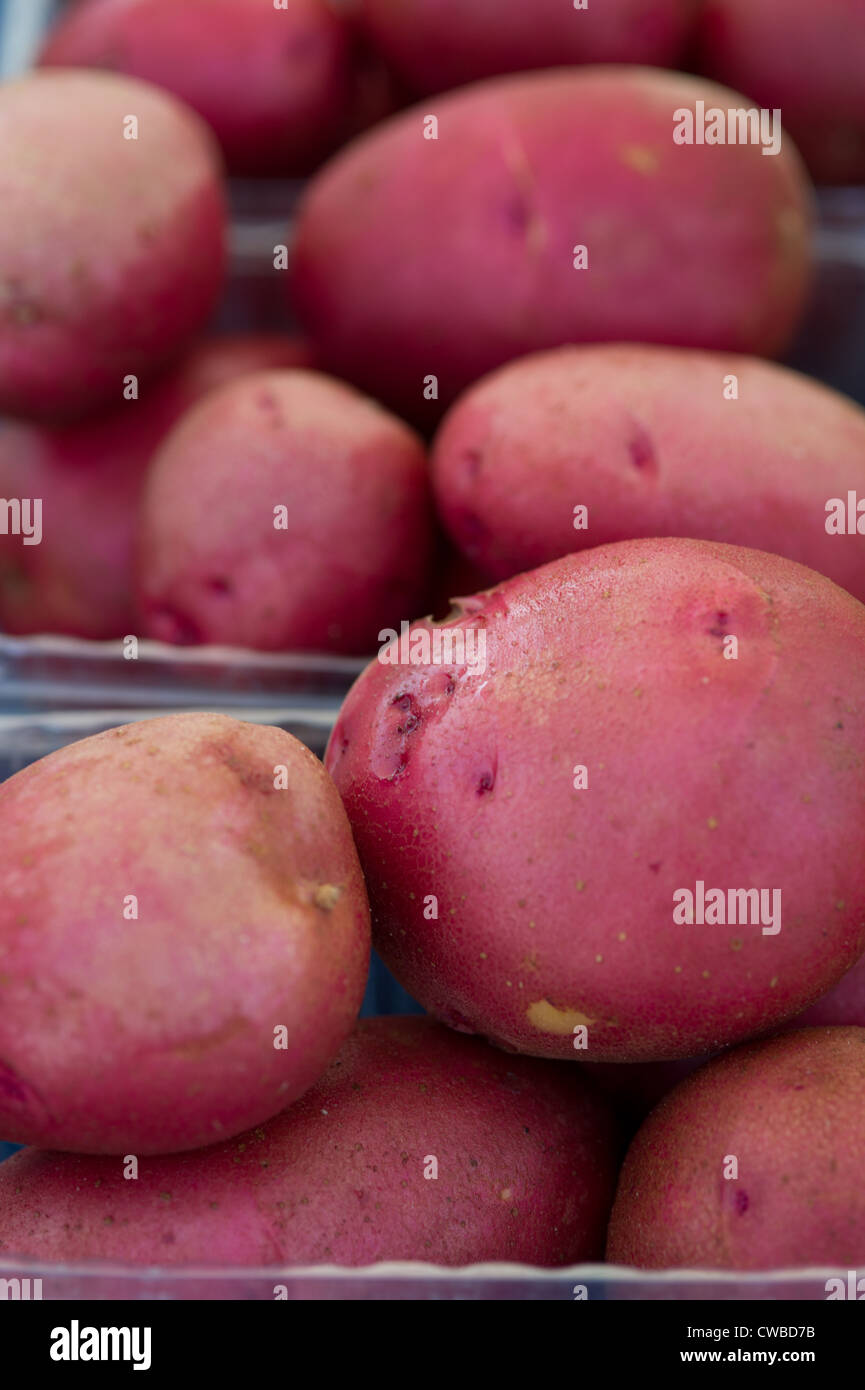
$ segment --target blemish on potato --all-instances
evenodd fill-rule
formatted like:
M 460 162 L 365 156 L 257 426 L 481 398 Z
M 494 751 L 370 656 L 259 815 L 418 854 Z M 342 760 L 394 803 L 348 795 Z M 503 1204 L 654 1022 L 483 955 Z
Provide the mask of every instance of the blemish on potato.
M 327 883 L 318 886 L 314 894 L 314 903 L 323 911 L 330 912 L 335 906 L 342 894 L 342 888 L 337 885 Z
M 236 1015 L 225 1022 L 220 1028 L 196 1038 L 176 1043 L 170 1050 L 181 1056 L 196 1057 L 205 1052 L 221 1045 L 249 1027 L 247 1020 Z
M 633 427 L 631 436 L 627 444 L 627 449 L 631 464 L 638 471 L 656 478 L 659 471 L 655 447 L 649 434 L 637 421 L 633 421 Z
M 538 253 L 546 244 L 548 237 L 547 226 L 534 204 L 536 193 L 535 177 L 525 150 L 521 144 L 514 141 L 503 150 L 504 161 L 513 176 L 515 187 L 511 196 L 504 208 L 505 219 L 509 227 L 523 236 L 528 250 Z
M 477 779 L 476 786 L 476 795 L 481 796 L 492 791 L 494 787 L 496 778 L 496 771 L 495 766 L 484 770 Z
M 477 477 L 482 465 L 483 456 L 481 450 L 473 447 L 465 450 L 462 456 L 462 461 L 464 466 L 464 470 L 469 480 L 473 482 Z
M 621 147 L 618 153 L 622 163 L 642 174 L 647 175 L 654 174 L 658 168 L 659 162 L 656 152 L 646 146 L 632 144 Z
M 571 1008 L 559 1008 L 545 998 L 531 1003 L 525 1011 L 527 1021 L 539 1031 L 559 1036 L 566 1036 L 573 1032 L 574 1027 L 591 1025 L 596 1021 L 578 1010 Z

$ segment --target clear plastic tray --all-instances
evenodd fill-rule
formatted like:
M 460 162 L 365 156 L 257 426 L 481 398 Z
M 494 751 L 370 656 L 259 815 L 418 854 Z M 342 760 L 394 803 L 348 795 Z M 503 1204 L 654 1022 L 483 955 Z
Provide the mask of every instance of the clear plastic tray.
M 651 1274 L 597 1264 L 550 1270 L 503 1263 L 474 1265 L 457 1270 L 417 1262 L 384 1264 L 352 1270 L 337 1267 L 237 1269 L 145 1269 L 95 1262 L 90 1266 L 48 1265 L 0 1259 L 0 1278 L 42 1278 L 42 1300 L 189 1300 L 272 1301 L 277 1298 L 292 1300 L 481 1301 L 598 1301 L 739 1301 L 743 1300 L 826 1301 L 826 1280 L 839 1277 L 838 1269 L 815 1269 L 783 1273 L 736 1275 L 689 1271 L 666 1271 Z
M 8 776 L 19 767 L 73 740 L 115 725 L 183 710 L 215 711 L 250 721 L 278 725 L 299 738 L 321 756 L 337 712 L 350 685 L 366 664 L 365 659 L 311 654 L 272 654 L 217 647 L 177 647 L 141 640 L 137 660 L 124 659 L 121 641 L 93 642 L 59 636 L 17 637 L 0 634 L 0 775 Z

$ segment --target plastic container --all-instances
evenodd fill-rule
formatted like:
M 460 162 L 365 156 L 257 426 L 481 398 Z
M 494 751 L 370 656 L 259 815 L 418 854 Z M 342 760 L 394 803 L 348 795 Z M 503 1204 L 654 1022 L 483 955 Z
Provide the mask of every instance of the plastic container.
M 839 1277 L 838 1269 L 796 1271 L 786 1274 L 727 1275 L 707 1272 L 671 1271 L 649 1274 L 597 1264 L 550 1271 L 502 1263 L 472 1266 L 456 1270 L 416 1262 L 384 1264 L 355 1271 L 328 1266 L 305 1268 L 158 1270 L 94 1263 L 90 1266 L 46 1266 L 34 1261 L 16 1262 L 0 1259 L 0 1278 L 41 1279 L 43 1300 L 213 1300 L 272 1301 L 277 1298 L 293 1300 L 479 1301 L 502 1300 L 579 1301 L 651 1301 L 826 1300 L 826 1280 Z
M 29 762 L 74 739 L 121 723 L 184 710 L 210 710 L 257 722 L 279 724 L 321 755 L 337 712 L 350 685 L 366 664 L 365 658 L 319 655 L 272 654 L 217 647 L 174 647 L 142 639 L 136 659 L 125 659 L 121 641 L 93 642 L 60 636 L 18 637 L 0 634 L 0 773 L 4 777 Z

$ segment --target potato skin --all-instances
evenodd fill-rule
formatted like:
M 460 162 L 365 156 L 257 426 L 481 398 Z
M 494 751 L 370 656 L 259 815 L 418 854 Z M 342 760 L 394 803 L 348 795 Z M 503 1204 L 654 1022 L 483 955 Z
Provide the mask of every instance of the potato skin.
M 349 30 L 323 0 L 293 0 L 289 8 L 276 10 L 270 0 L 124 0 L 86 0 L 61 18 L 49 35 L 40 60 L 45 66 L 109 68 L 171 91 L 199 113 L 214 130 L 232 173 L 303 175 L 330 149 L 347 119 L 353 92 L 352 55 Z
M 163 444 L 148 475 L 141 515 L 138 599 L 148 635 L 173 643 L 217 642 L 269 650 L 308 649 L 366 654 L 379 646 L 378 631 L 422 612 L 433 533 L 425 451 L 419 438 L 406 425 L 350 387 L 313 371 L 256 373 L 215 392 L 191 411 Z M 288 508 L 287 528 L 274 528 L 274 507 Z
M 826 501 L 853 492 L 865 499 L 865 411 L 847 398 L 789 369 L 752 358 L 642 345 L 566 347 L 513 362 L 470 388 L 448 414 L 436 437 L 432 457 L 433 486 L 439 511 L 455 542 L 472 561 L 499 580 L 575 550 L 638 537 L 679 535 L 766 550 L 806 564 L 865 601 L 865 535 L 827 535 Z M 575 530 L 574 508 L 580 504 L 588 508 L 588 527 Z M 738 399 L 725 399 L 725 383 L 737 380 Z
M 411 90 L 422 95 L 501 74 L 578 63 L 638 63 L 661 67 L 675 67 L 694 15 L 695 0 L 606 0 L 581 12 L 561 0 L 534 0 L 530 6 L 522 0 L 360 0 L 361 19 L 372 39 Z
M 408 993 L 443 1021 L 529 1054 L 602 1061 L 661 1061 L 708 1052 L 780 1025 L 828 990 L 865 949 L 865 607 L 828 580 L 781 557 L 712 543 L 671 539 L 624 542 L 569 556 L 466 601 L 464 615 L 445 627 L 483 627 L 487 666 L 372 664 L 353 685 L 333 732 L 325 759 L 346 806 L 370 890 L 376 947 Z M 709 887 L 781 889 L 782 927 L 774 936 L 755 925 L 679 925 L 673 920 L 674 893 L 702 881 Z M 574 1027 L 588 1027 L 588 1050 L 575 1051 Z M 737 661 L 723 657 L 728 632 L 740 642 Z M 588 788 L 575 791 L 574 768 L 587 768 Z M 429 895 L 435 895 L 437 919 L 428 919 Z
M 350 145 L 312 181 L 300 205 L 291 282 L 292 301 L 321 353 L 323 366 L 368 390 L 409 418 L 432 418 L 439 405 L 423 397 L 425 377 L 435 375 L 441 404 L 486 372 L 516 356 L 569 342 L 642 341 L 771 355 L 782 352 L 795 328 L 810 279 L 811 196 L 800 160 L 789 141 L 777 157 L 764 157 L 757 145 L 696 146 L 673 143 L 674 112 L 697 101 L 736 108 L 738 95 L 690 77 L 641 68 L 601 67 L 551 71 L 492 80 L 415 107 Z M 588 269 L 574 269 L 574 246 L 588 247 Z M 438 119 L 438 140 L 423 138 L 427 115 Z
M 606 1258 L 614 1264 L 653 1268 L 697 1268 L 763 1270 L 805 1266 L 860 1270 L 865 1248 L 865 1191 L 861 1180 L 865 1158 L 865 1028 L 821 1028 L 809 1029 L 741 1047 L 712 1062 L 679 1085 L 656 1108 L 633 1140 L 621 1173 L 609 1229 Z M 724 1180 L 726 1156 L 738 1158 L 738 1179 Z
M 0 225 L 0 412 L 38 418 L 74 416 L 121 399 L 127 375 L 147 376 L 181 350 L 207 320 L 221 288 L 224 264 L 224 202 L 218 158 L 206 127 L 193 113 L 166 94 L 144 84 L 103 73 L 43 69 L 0 88 L 0 146 L 3 150 L 4 216 Z M 139 118 L 139 139 L 124 139 L 124 122 L 130 115 Z
M 8 421 L 0 431 L 0 496 L 39 498 L 44 506 L 42 543 L 31 547 L 14 535 L 0 536 L 0 629 L 13 634 L 60 633 L 96 640 L 116 639 L 139 630 L 134 598 L 134 561 L 138 506 L 148 466 L 162 438 L 198 398 L 234 378 L 266 367 L 313 366 L 310 350 L 301 340 L 275 335 L 240 335 L 203 339 L 172 371 L 143 387 L 139 398 L 81 422 L 53 426 Z
M 353 1026 L 363 996 L 369 952 L 369 910 L 357 857 L 338 797 L 317 759 L 288 733 L 211 714 L 182 714 L 123 726 L 70 745 L 19 772 L 0 787 L 0 825 L 4 846 L 0 909 L 0 1131 L 7 1140 L 79 1152 L 148 1154 L 174 1152 L 229 1138 L 273 1115 L 302 1094 L 324 1070 Z M 138 898 L 138 919 L 123 917 L 130 894 Z M 287 790 L 273 788 L 278 766 L 287 768 Z M 285 1026 L 285 1047 L 275 1047 L 275 1028 Z
M 862 0 L 782 0 L 705 0 L 700 12 L 695 46 L 700 66 L 709 76 L 735 87 L 765 108 L 781 108 L 783 125 L 796 142 L 816 181 L 822 185 L 865 182 L 865 5 Z
M 25 1151 L 0 1166 L 0 1250 L 56 1260 L 98 1257 L 147 1264 L 261 1265 L 326 1263 L 357 1266 L 385 1260 L 420 1260 L 450 1266 L 489 1260 L 508 1260 L 551 1266 L 597 1258 L 602 1251 L 618 1156 L 618 1141 L 608 1106 L 574 1070 L 501 1054 L 476 1039 L 462 1038 L 428 1019 L 391 1017 L 361 1021 L 326 1074 L 296 1105 L 237 1140 L 193 1153 L 141 1162 L 137 1182 L 124 1181 L 122 1160 Z M 430 1157 L 438 1161 L 438 1178 L 426 1179 Z

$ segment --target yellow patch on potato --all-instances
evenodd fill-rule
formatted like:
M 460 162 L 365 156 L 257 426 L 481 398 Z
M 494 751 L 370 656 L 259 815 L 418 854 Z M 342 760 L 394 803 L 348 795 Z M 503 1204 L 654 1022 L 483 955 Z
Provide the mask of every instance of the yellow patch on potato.
M 650 175 L 657 171 L 659 163 L 657 154 L 650 147 L 637 145 L 626 145 L 619 150 L 621 161 L 641 174 Z
M 557 1035 L 566 1035 L 572 1032 L 576 1026 L 589 1026 L 596 1021 L 577 1009 L 569 1008 L 558 1008 L 545 998 L 532 1003 L 526 1010 L 526 1016 L 531 1025 L 541 1031 Z

